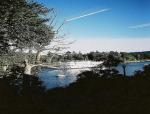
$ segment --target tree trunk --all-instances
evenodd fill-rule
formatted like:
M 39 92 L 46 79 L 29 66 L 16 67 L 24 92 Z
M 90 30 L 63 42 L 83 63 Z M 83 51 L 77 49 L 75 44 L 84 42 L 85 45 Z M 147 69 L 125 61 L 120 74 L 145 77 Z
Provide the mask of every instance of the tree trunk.
M 24 74 L 29 75 L 31 75 L 31 71 L 32 67 L 29 63 L 28 65 L 28 60 L 26 59 L 24 63 L 25 66 L 24 70 Z
M 41 55 L 41 51 L 37 51 L 36 56 L 36 63 L 40 63 Z
M 51 57 L 49 62 L 50 62 L 51 65 L 52 61 L 52 60 L 55 55 L 54 53 L 52 56 L 53 57 Z
M 124 76 L 126 76 L 126 65 L 124 65 L 126 64 L 122 65 L 123 71 Z
M 6 65 L 2 67 L 2 68 L 5 73 L 8 67 L 8 65 Z
M 29 59 L 28 63 L 34 63 L 32 57 L 32 49 L 29 49 L 28 56 L 28 61 Z

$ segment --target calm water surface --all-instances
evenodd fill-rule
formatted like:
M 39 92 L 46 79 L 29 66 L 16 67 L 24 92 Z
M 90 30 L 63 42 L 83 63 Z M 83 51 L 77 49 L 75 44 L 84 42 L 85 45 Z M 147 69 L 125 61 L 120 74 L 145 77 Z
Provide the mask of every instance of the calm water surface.
M 69 85 L 71 83 L 75 82 L 77 79 L 77 75 L 83 71 L 88 70 L 86 69 L 78 70 L 80 69 L 65 70 L 55 70 L 48 68 L 43 68 L 39 73 L 38 75 L 40 79 L 43 83 L 43 87 L 44 85 L 46 89 L 49 89 L 59 87 L 65 87 Z
M 149 64 L 150 64 L 150 60 L 149 62 L 140 62 L 128 63 L 126 69 L 126 73 L 129 77 L 130 76 L 134 75 L 135 71 L 142 70 L 143 70 L 144 65 Z M 120 72 L 118 73 L 123 74 L 123 69 L 121 64 L 116 67 L 116 69 Z
M 65 87 L 74 82 L 78 79 L 77 78 L 76 76 L 83 71 L 87 70 L 89 69 L 82 69 L 78 70 L 80 69 L 64 70 L 55 70 L 48 68 L 43 68 L 39 73 L 38 75 L 40 79 L 41 80 L 43 81 L 43 85 L 46 89 L 50 89 L 58 87 Z M 143 70 L 144 65 L 146 64 L 150 64 L 150 62 L 139 62 L 135 63 L 128 63 L 126 69 L 126 73 L 129 77 L 130 76 L 134 75 L 134 72 L 138 70 Z M 116 67 L 116 69 L 120 72 L 118 73 L 123 74 L 123 70 L 121 64 Z

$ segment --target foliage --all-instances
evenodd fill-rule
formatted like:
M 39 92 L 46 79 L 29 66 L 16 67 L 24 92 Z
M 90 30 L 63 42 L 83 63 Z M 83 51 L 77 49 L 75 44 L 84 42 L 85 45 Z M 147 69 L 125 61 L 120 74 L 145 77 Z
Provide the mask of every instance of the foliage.
M 146 60 L 147 58 L 147 61 L 150 57 L 150 54 L 147 52 L 141 52 L 137 53 L 139 52 L 135 53 L 137 52 L 134 53 L 120 52 L 121 53 L 117 52 L 112 52 L 114 51 L 106 52 L 101 52 L 97 51 L 93 52 L 85 53 L 84 54 L 80 52 L 76 53 L 78 52 L 72 52 L 68 51 L 62 55 L 61 58 L 63 58 L 65 60 L 85 60 L 98 61 L 102 61 L 106 60 L 107 57 L 108 59 L 112 55 L 116 56 L 116 60 L 118 55 L 118 60 L 119 58 L 122 62 L 125 61 L 131 61 L 142 60 Z
M 29 113 L 36 114 L 47 114 L 51 113 L 56 114 L 60 113 L 61 114 L 72 114 L 76 113 L 80 114 L 87 113 L 95 114 L 100 113 L 106 114 L 115 113 L 119 114 L 119 113 L 123 114 L 145 113 L 150 113 L 149 105 L 150 106 L 149 98 L 150 100 L 150 93 L 149 89 L 150 85 L 149 81 L 150 79 L 149 75 L 150 73 L 150 66 L 146 66 L 144 72 L 143 70 L 144 75 L 139 73 L 138 76 L 132 77 L 124 77 L 119 75 L 115 75 L 114 78 L 107 78 L 110 76 L 106 76 L 99 77 L 99 75 L 91 71 L 85 72 L 80 74 L 80 78 L 76 82 L 65 88 L 57 88 L 52 90 L 44 91 L 44 88 L 41 87 L 41 83 L 37 77 L 27 76 L 24 77 L 23 85 L 21 91 L 18 86 L 13 85 L 9 85 L 9 82 L 12 82 L 13 78 L 8 77 L 4 79 L 0 79 L 0 100 L 1 112 L 8 114 L 13 113 L 18 113 L 25 114 Z M 30 110 L 35 109 L 37 110 Z
M 117 52 L 110 52 L 107 57 L 104 61 L 103 64 L 104 66 L 109 68 L 112 67 L 116 66 L 120 63 L 122 62 L 121 55 Z
M 140 70 L 135 72 L 135 76 L 138 77 L 140 76 L 141 78 L 141 76 L 145 78 L 149 78 L 148 77 L 146 77 L 150 75 L 150 65 L 145 65 L 143 69 L 144 70 Z
M 147 60 L 145 59 L 149 60 L 150 58 L 150 52 L 148 51 L 144 51 L 146 52 L 137 52 L 129 53 L 136 58 L 138 60 Z
M 46 18 L 46 16 L 49 12 L 53 13 L 53 9 L 49 9 L 42 5 L 36 2 L 34 2 L 23 0 L 6 0 L 0 3 L 0 45 L 1 49 L 7 49 L 7 50 L 11 48 L 24 49 L 30 49 L 41 50 L 51 42 L 54 37 L 54 33 L 53 28 L 52 26 L 48 26 L 47 23 L 50 19 Z M 6 52 L 6 50 L 2 50 L 5 52 Z
M 9 54 L 7 54 L 0 56 L 0 60 L 1 66 L 7 65 L 20 64 L 24 61 L 24 59 L 28 58 L 30 63 L 34 63 L 35 59 L 35 54 L 31 54 L 29 55 L 28 53 L 18 52 L 13 53 L 15 52 L 9 52 Z

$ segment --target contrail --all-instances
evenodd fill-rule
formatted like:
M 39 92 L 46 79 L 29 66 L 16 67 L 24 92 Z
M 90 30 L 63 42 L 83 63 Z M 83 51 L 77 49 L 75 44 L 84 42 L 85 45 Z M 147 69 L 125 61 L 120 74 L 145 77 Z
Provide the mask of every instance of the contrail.
M 82 18 L 93 15 L 99 13 L 109 11 L 109 9 L 104 9 L 94 12 L 83 15 L 76 17 L 66 20 L 66 22 L 68 22 Z
M 137 29 L 141 28 L 150 27 L 150 23 L 144 23 L 146 24 L 142 24 L 134 26 L 130 26 L 129 28 L 133 29 Z

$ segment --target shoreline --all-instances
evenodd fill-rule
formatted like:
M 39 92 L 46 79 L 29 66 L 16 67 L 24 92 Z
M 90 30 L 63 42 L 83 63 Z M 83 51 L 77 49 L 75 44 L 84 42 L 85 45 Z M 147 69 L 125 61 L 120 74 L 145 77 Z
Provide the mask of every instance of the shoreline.
M 128 63 L 133 63 L 146 62 L 150 62 L 150 60 L 138 60 L 136 61 L 125 61 Z

